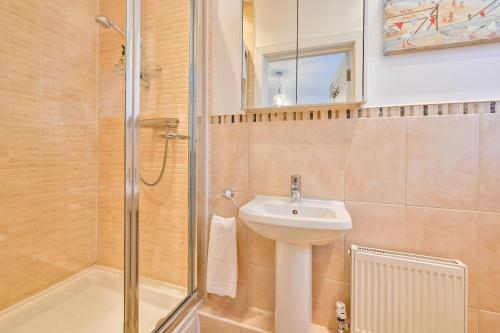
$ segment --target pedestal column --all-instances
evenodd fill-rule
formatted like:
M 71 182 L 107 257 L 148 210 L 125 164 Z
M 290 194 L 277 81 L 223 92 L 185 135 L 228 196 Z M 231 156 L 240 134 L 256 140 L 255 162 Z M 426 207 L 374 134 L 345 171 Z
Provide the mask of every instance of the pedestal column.
M 277 241 L 276 244 L 276 282 L 275 313 L 276 333 L 306 333 L 310 332 L 312 316 L 312 249 L 311 245 L 298 245 Z

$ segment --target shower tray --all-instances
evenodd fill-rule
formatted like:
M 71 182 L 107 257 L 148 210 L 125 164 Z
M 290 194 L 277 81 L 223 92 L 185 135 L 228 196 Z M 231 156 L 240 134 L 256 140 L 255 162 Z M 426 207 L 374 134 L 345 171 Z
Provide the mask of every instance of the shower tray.
M 0 332 L 19 333 L 45 332 L 56 333 L 123 333 L 123 272 L 103 267 L 95 266 L 77 274 L 29 299 L 0 312 Z M 151 332 L 156 325 L 156 321 L 172 311 L 186 295 L 187 291 L 183 288 L 151 280 L 145 280 L 140 282 L 140 298 L 139 311 L 140 333 Z

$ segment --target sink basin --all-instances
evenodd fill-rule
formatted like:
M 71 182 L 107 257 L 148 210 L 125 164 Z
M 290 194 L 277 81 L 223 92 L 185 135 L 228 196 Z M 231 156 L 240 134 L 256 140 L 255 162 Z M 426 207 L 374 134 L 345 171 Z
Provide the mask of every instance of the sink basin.
M 245 205 L 240 210 L 240 216 L 247 225 L 256 232 L 267 238 L 280 241 L 296 244 L 301 244 L 320 245 L 329 243 L 343 235 L 347 230 L 352 228 L 352 223 L 351 218 L 346 209 L 344 203 L 336 201 L 313 199 L 304 199 L 299 203 L 291 204 L 290 198 L 280 197 L 275 197 L 257 196 L 256 198 Z
M 258 196 L 240 209 L 239 215 L 246 224 L 257 233 L 265 237 L 276 240 L 275 297 L 275 333 L 312 333 L 312 245 L 321 245 L 331 242 L 340 237 L 348 230 L 352 228 L 352 221 L 350 216 L 342 202 L 327 200 L 304 199 L 299 203 L 292 204 L 289 197 L 274 197 Z

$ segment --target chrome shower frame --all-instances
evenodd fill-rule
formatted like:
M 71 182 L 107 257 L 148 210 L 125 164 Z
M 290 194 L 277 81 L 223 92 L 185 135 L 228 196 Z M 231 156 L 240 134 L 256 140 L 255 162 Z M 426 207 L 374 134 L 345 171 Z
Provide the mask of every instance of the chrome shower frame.
M 126 0 L 127 19 L 126 26 L 126 62 L 125 99 L 126 103 L 125 112 L 125 236 L 124 319 L 124 333 L 139 333 L 139 218 L 140 150 L 141 108 L 140 104 L 141 62 L 141 10 L 142 0 Z M 196 303 L 198 299 L 197 286 L 197 236 L 199 232 L 197 228 L 197 215 L 202 221 L 206 208 L 201 200 L 200 207 L 196 205 L 197 200 L 196 194 L 197 190 L 203 192 L 202 196 L 206 195 L 206 186 L 204 172 L 198 173 L 199 169 L 203 169 L 205 161 L 205 146 L 204 141 L 206 136 L 207 116 L 204 109 L 203 79 L 204 75 L 204 2 L 200 0 L 190 0 L 189 67 L 189 92 L 188 111 L 189 115 L 188 134 L 189 164 L 189 201 L 188 236 L 189 240 L 188 257 L 188 294 L 173 311 L 159 321 L 153 333 L 161 333 L 170 332 L 183 317 Z M 201 128 L 196 128 L 199 123 Z M 197 153 L 197 148 L 201 150 Z
M 126 54 L 127 54 L 125 67 L 126 71 L 125 88 L 125 182 L 125 219 L 124 280 L 124 333 L 139 333 L 139 183 L 140 161 L 140 74 L 141 54 L 140 42 L 141 30 L 141 0 L 127 0 L 126 7 Z

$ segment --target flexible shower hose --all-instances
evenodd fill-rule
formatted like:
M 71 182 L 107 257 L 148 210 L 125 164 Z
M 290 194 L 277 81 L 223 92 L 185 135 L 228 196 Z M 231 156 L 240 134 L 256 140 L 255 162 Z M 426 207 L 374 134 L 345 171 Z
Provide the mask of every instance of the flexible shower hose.
M 149 182 L 143 178 L 142 173 L 140 176 L 140 180 L 147 186 L 151 186 L 151 187 L 156 185 L 162 180 L 165 170 L 167 158 L 168 150 L 168 138 L 165 138 L 164 152 L 161 170 L 160 174 L 154 182 Z

